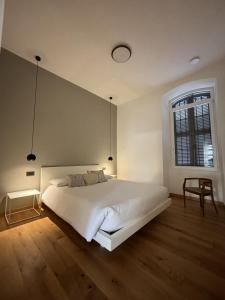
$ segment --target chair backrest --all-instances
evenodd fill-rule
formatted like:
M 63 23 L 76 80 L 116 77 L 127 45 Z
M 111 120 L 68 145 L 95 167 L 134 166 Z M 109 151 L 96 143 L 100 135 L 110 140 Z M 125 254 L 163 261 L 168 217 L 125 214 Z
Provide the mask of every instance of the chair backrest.
M 207 187 L 211 190 L 212 190 L 212 180 L 208 178 L 199 178 L 199 186 L 200 188 L 204 187 L 202 186 Z

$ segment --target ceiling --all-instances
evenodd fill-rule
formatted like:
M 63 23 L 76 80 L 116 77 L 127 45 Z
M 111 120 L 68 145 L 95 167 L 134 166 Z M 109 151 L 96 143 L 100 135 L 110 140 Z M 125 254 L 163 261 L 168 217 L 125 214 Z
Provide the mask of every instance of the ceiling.
M 180 78 L 224 57 L 225 53 L 225 0 L 99 0 L 7 0 L 5 4 L 5 11 L 2 46 L 7 49 L 26 59 L 34 62 L 33 56 L 37 54 L 43 57 L 41 64 L 42 67 L 106 99 L 110 96 L 114 97 L 114 104 L 120 104 L 142 96 L 155 87 Z M 121 42 L 129 44 L 132 50 L 132 56 L 128 62 L 121 64 L 115 63 L 111 57 L 111 49 Z M 190 58 L 198 54 L 201 58 L 199 65 L 193 65 L 189 63 Z

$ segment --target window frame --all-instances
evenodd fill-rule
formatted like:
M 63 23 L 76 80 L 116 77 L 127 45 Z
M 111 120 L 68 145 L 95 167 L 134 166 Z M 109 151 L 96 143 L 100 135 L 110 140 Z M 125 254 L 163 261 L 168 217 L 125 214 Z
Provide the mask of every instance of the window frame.
M 171 145 L 171 157 L 172 167 L 178 169 L 186 169 L 210 171 L 217 171 L 218 169 L 218 163 L 217 142 L 215 119 L 215 112 L 214 108 L 215 98 L 214 88 L 200 88 L 198 89 L 194 89 L 179 95 L 176 97 L 172 98 L 169 102 L 169 121 L 170 125 Z M 209 104 L 209 112 L 210 118 L 211 134 L 212 142 L 214 153 L 214 165 L 213 167 L 205 166 L 177 166 L 176 163 L 175 143 L 174 124 L 174 117 L 173 113 L 180 110 L 186 109 L 204 104 Z M 173 103 L 184 97 L 189 95 L 193 93 L 199 93 L 206 92 L 210 92 L 212 98 L 208 98 L 199 102 L 197 101 L 194 103 L 186 104 L 178 107 L 172 108 Z

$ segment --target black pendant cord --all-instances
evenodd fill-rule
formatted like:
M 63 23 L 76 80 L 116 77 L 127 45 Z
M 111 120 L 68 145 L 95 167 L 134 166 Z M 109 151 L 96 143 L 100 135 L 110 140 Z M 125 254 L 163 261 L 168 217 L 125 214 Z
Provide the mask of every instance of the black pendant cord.
M 110 138 L 110 156 L 111 158 L 111 153 L 112 155 L 111 150 L 111 105 L 112 97 L 110 97 L 110 136 L 109 134 Z
M 38 77 L 38 69 L 39 71 L 38 63 L 38 59 L 37 61 L 36 70 L 35 85 L 35 97 L 34 101 L 33 116 L 32 132 L 31 147 L 31 153 L 33 153 L 33 144 L 34 138 L 35 128 L 35 124 L 36 110 L 37 94 Z
M 110 148 L 109 151 L 110 149 L 110 153 L 108 159 L 110 161 L 114 160 L 113 159 L 112 154 L 112 148 L 111 150 L 112 142 L 112 126 L 111 117 L 112 101 L 112 97 L 109 97 L 110 102 L 109 111 L 110 116 L 109 117 L 109 122 L 110 122 L 109 126 L 110 124 L 109 128 L 110 132 L 109 133 L 110 142 L 109 144 Z

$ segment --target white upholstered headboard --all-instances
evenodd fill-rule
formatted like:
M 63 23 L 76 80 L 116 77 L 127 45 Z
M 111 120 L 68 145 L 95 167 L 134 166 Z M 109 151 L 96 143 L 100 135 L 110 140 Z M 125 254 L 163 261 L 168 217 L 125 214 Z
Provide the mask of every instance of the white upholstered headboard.
M 97 164 L 92 164 L 94 165 L 90 165 L 70 166 L 52 166 L 48 167 L 48 166 L 41 167 L 41 174 L 40 189 L 42 193 L 47 187 L 50 180 L 54 178 L 58 178 L 63 177 L 70 174 L 85 173 L 88 171 L 86 170 L 98 170 L 103 169 L 103 166 L 101 166 Z

